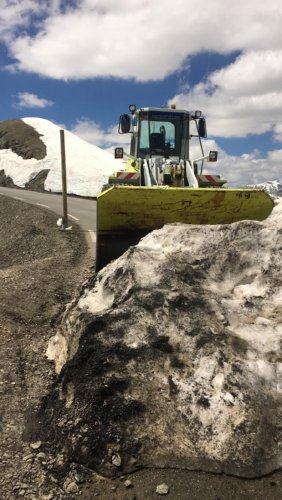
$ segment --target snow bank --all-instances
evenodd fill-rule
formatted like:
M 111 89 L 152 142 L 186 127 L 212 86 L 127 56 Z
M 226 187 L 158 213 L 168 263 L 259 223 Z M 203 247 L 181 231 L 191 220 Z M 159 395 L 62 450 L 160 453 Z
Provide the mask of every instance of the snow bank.
M 63 369 L 59 386 L 60 400 L 53 393 L 50 417 L 63 447 L 69 441 L 75 459 L 109 476 L 143 466 L 170 466 L 196 468 L 252 477 L 267 473 L 281 466 L 281 428 L 279 417 L 281 410 L 282 265 L 281 260 L 282 206 L 281 198 L 268 220 L 263 222 L 246 221 L 229 225 L 213 226 L 193 226 L 174 224 L 153 232 L 91 279 L 78 300 L 69 305 L 61 333 L 69 341 L 69 360 Z M 67 434 L 57 429 L 64 417 L 69 422 Z M 117 467 L 112 457 L 119 455 L 121 465 Z M 73 403 L 68 401 L 70 386 L 74 395 Z M 82 434 L 87 424 L 87 440 Z

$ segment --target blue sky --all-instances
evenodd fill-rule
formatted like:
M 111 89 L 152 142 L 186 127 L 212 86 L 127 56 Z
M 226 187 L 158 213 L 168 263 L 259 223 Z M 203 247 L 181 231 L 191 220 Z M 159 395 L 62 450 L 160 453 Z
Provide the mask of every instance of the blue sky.
M 267 180 L 281 180 L 282 166 L 282 39 L 281 34 L 282 8 L 280 0 L 270 0 L 266 3 L 255 0 L 238 0 L 235 6 L 232 0 L 175 0 L 172 7 L 169 0 L 157 0 L 153 3 L 147 0 L 74 0 L 70 1 L 50 0 L 20 0 L 15 3 L 11 0 L 0 0 L 0 45 L 1 91 L 0 112 L 1 120 L 31 116 L 45 118 L 65 127 L 98 146 L 108 148 L 124 140 L 115 132 L 119 115 L 127 111 L 129 103 L 135 103 L 139 106 L 165 106 L 172 102 L 185 109 L 201 109 L 206 115 L 209 139 L 205 145 L 207 149 L 218 148 L 220 160 L 216 167 L 234 184 L 263 182 Z

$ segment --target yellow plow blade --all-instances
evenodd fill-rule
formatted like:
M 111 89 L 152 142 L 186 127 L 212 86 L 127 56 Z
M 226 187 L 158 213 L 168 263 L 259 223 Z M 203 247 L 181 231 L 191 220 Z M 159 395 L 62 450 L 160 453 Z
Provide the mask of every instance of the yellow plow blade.
M 243 220 L 265 220 L 273 210 L 273 201 L 269 195 L 263 191 L 252 189 L 204 188 L 178 188 L 154 186 L 150 187 L 120 186 L 116 185 L 105 191 L 98 196 L 97 203 L 97 244 L 96 269 L 99 270 L 113 259 L 118 257 L 132 245 L 136 244 L 144 235 L 169 223 L 202 224 L 227 224 Z

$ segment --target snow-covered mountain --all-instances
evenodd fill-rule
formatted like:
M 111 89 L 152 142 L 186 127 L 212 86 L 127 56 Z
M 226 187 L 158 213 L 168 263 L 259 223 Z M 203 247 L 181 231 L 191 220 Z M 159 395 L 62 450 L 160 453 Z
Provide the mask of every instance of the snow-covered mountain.
M 261 189 L 265 191 L 271 196 L 275 199 L 277 199 L 282 196 L 282 184 L 278 181 L 271 181 L 271 182 L 246 186 L 246 187 L 250 188 Z
M 41 159 L 32 158 L 25 159 L 10 148 L 6 149 L 0 149 L 0 170 L 4 171 L 6 176 L 10 177 L 15 185 L 23 187 L 38 175 L 42 171 L 47 169 L 49 172 L 45 181 L 44 189 L 54 192 L 61 192 L 62 188 L 61 171 L 60 127 L 47 120 L 40 118 L 23 118 L 22 122 L 34 128 L 38 133 L 42 142 L 46 145 L 46 156 Z M 116 169 L 120 167 L 112 154 L 81 139 L 69 131 L 65 131 L 65 140 L 67 175 L 67 188 L 69 193 L 84 196 L 96 196 L 103 184 L 107 182 L 107 178 Z

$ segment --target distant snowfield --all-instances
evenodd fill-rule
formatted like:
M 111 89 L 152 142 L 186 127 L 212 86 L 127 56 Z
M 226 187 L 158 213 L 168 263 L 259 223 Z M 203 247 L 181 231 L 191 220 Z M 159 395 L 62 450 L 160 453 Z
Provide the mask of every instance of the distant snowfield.
M 96 196 L 101 189 L 102 185 L 107 182 L 107 178 L 116 169 L 120 168 L 120 163 L 108 152 L 81 139 L 69 131 L 65 131 L 65 140 L 67 175 L 67 187 L 68 193 L 83 196 Z M 51 169 L 45 182 L 45 189 L 54 192 L 62 192 L 61 167 L 60 127 L 47 120 L 40 118 L 23 118 L 22 121 L 34 128 L 40 135 L 47 148 L 47 154 L 45 158 L 41 160 L 32 159 L 26 160 L 14 153 L 9 149 L 0 151 L 0 170 L 4 170 L 6 175 L 11 177 L 16 185 L 20 187 L 25 187 L 25 184 L 31 180 L 41 171 L 45 169 Z

